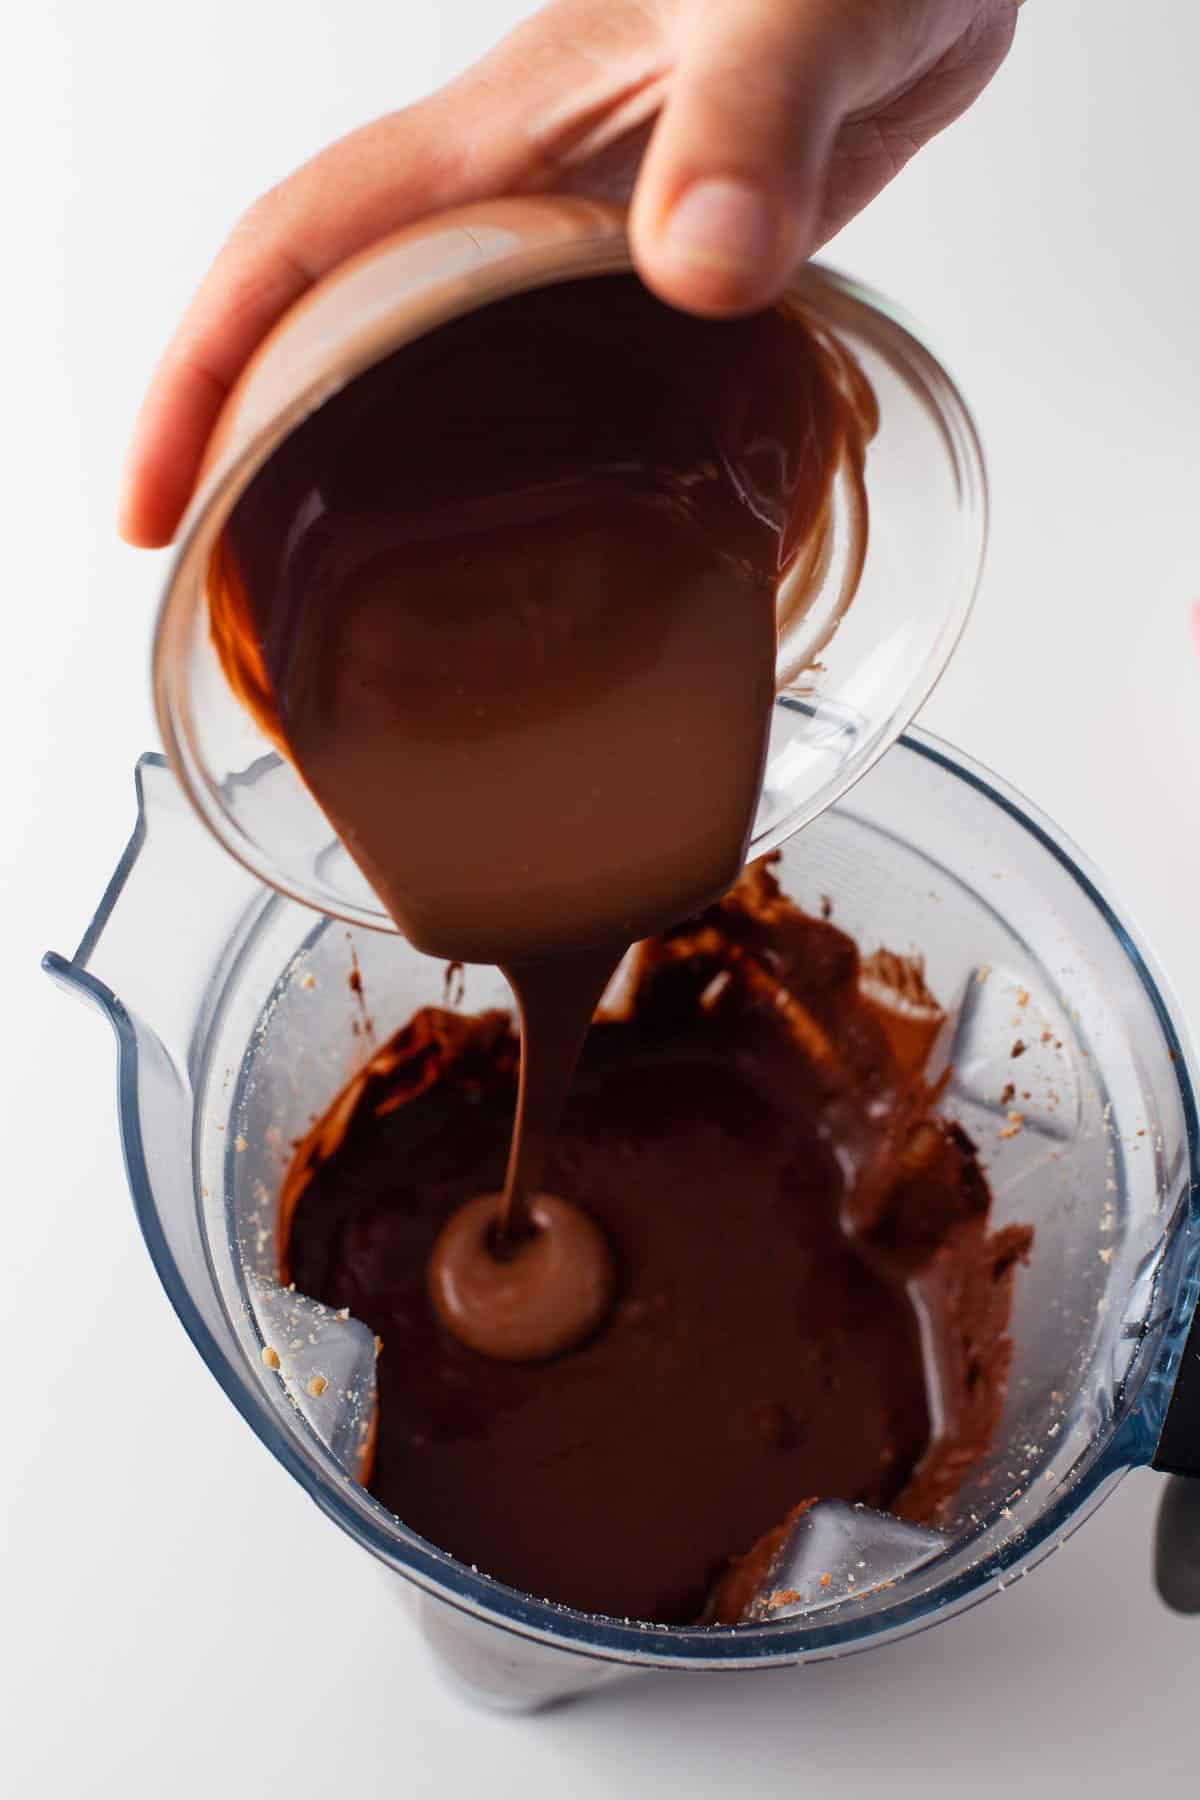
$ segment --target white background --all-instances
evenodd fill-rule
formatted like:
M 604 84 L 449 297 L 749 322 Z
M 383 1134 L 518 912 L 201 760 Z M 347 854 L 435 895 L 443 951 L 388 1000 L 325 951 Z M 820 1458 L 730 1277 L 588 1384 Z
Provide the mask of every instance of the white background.
M 108 1032 L 37 972 L 42 949 L 72 950 L 130 828 L 133 759 L 152 743 L 146 647 L 162 561 L 121 548 L 110 525 L 119 456 L 150 365 L 225 228 L 257 192 L 333 135 L 438 83 L 525 10 L 511 0 L 209 0 L 188 9 L 154 0 L 36 0 L 6 27 L 0 468 L 5 830 L 0 834 L 4 1031 L 0 1036 L 3 1608 L 0 1624 L 0 1786 L 17 1796 L 391 1795 L 837 1794 L 1114 1795 L 1161 1783 L 1194 1793 L 1200 1767 L 1200 1623 L 1168 1616 L 1151 1593 L 1148 1557 L 1158 1478 L 1140 1474 L 1046 1567 L 973 1614 L 904 1645 L 838 1666 L 741 1678 L 646 1680 L 532 1721 L 473 1714 L 443 1688 L 375 1565 L 331 1528 L 242 1426 L 175 1324 L 138 1240 L 119 1162 Z M 841 237 L 830 258 L 894 294 L 925 326 L 977 411 L 993 477 L 994 533 L 986 586 L 963 648 L 924 720 L 1030 792 L 1107 870 L 1200 1025 L 1200 674 L 1186 620 L 1199 589 L 1196 122 L 1200 11 L 1185 0 L 1030 0 L 1011 60 L 980 104 Z

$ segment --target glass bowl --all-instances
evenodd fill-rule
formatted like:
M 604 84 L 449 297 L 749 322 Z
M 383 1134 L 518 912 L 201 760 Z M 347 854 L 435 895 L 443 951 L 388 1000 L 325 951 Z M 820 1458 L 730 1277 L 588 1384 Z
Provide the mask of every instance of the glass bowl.
M 213 547 L 239 494 L 289 431 L 360 372 L 425 331 L 517 290 L 631 268 L 623 214 L 597 203 L 544 197 L 482 204 L 423 223 L 384 241 L 331 275 L 289 313 L 258 353 L 226 404 L 166 585 L 154 650 L 154 688 L 162 736 L 172 765 L 201 817 L 225 846 L 266 883 L 329 914 L 389 931 L 395 928 L 359 869 L 335 841 L 317 802 L 230 690 L 210 637 L 206 581 Z M 864 773 L 911 720 L 945 666 L 965 622 L 978 580 L 985 532 L 985 480 L 970 417 L 949 377 L 889 303 L 834 273 L 810 265 L 797 275 L 790 297 L 853 352 L 876 392 L 882 421 L 867 455 L 868 545 L 857 597 L 827 642 L 852 548 L 853 483 L 836 485 L 832 557 L 815 602 L 793 629 L 780 630 L 780 699 L 774 710 L 764 785 L 748 854 L 762 854 L 816 815 Z

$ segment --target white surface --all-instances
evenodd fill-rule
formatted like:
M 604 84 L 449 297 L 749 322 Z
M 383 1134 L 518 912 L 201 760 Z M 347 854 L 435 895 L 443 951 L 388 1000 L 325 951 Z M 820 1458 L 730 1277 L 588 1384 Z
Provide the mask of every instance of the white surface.
M 892 1650 L 807 1672 L 629 1685 L 542 1719 L 505 1721 L 471 1713 L 444 1690 L 376 1567 L 325 1522 L 237 1419 L 176 1326 L 137 1237 L 119 1162 L 109 1033 L 36 971 L 42 948 L 73 949 L 130 828 L 133 758 L 154 740 L 145 681 L 148 630 L 161 561 L 120 548 L 109 525 L 119 454 L 151 360 L 226 226 L 258 190 L 337 132 L 421 92 L 473 55 L 521 9 L 509 1 L 215 0 L 184 10 L 140 0 L 37 0 L 10 27 L 1 148 L 7 180 L 3 453 L 6 827 L 0 852 L 4 918 L 2 1390 L 7 1447 L 0 1493 L 4 1625 L 0 1633 L 0 1783 L 20 1796 L 392 1795 L 721 1793 L 855 1795 L 880 1780 L 891 1795 L 1116 1795 L 1169 1780 L 1195 1792 L 1200 1624 L 1169 1617 L 1150 1592 L 1149 1538 L 1159 1482 L 1139 1475 L 1044 1569 L 965 1618 Z M 1012 60 L 972 115 L 923 155 L 831 254 L 906 303 L 961 380 L 986 440 L 994 489 L 994 539 L 985 590 L 962 652 L 924 719 L 1024 787 L 1108 870 L 1200 1025 L 1196 895 L 1200 884 L 1200 668 L 1188 643 L 1187 605 L 1200 588 L 1197 458 L 1195 96 L 1200 10 L 1176 1 L 1031 0 Z

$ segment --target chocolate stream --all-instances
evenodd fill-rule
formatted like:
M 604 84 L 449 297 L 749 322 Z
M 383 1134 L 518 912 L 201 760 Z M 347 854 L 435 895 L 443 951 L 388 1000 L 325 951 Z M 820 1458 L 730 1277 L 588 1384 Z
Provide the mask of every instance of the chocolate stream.
M 606 276 L 514 296 L 430 333 L 349 385 L 288 438 L 239 501 L 212 564 L 213 635 L 232 686 L 292 760 L 401 928 L 418 947 L 451 960 L 497 962 L 509 970 L 521 1009 L 524 1075 L 503 1205 L 480 1255 L 517 1254 L 538 1232 L 532 1206 L 592 1007 L 626 948 L 718 898 L 742 868 L 761 785 L 781 628 L 802 619 L 830 562 L 836 473 L 852 470 L 858 551 L 866 540 L 861 475 L 865 443 L 875 426 L 874 397 L 843 350 L 789 307 L 723 325 L 687 317 L 657 302 L 633 276 Z M 597 1269 L 578 1270 L 577 1294 L 595 1297 L 606 1285 Z M 500 1295 L 495 1270 L 454 1291 Z M 572 1255 L 598 1255 L 587 1232 L 569 1232 Z M 854 557 L 833 614 L 846 604 L 858 571 Z M 577 1318 L 581 1337 L 596 1325 L 590 1297 Z M 496 1355 L 511 1353 L 512 1331 L 497 1326 Z M 438 1304 L 452 1327 L 459 1314 L 448 1291 Z M 446 1280 L 435 1248 L 431 1281 Z

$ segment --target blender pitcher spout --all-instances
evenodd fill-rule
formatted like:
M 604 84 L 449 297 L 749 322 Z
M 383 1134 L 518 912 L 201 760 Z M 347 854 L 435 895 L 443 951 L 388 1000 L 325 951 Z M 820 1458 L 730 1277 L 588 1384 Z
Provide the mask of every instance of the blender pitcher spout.
M 159 1050 L 183 1084 L 190 1082 L 189 1057 L 215 969 L 238 934 L 235 927 L 247 908 L 262 902 L 262 888 L 256 879 L 195 828 L 194 814 L 162 755 L 147 752 L 136 765 L 137 817 L 133 833 L 73 957 L 49 953 L 42 964 L 52 977 L 99 1005 L 119 1031 L 122 1021 L 155 1038 Z
M 186 1331 L 232 1402 L 286 1465 L 286 1446 L 263 1420 L 238 1372 L 245 1359 L 230 1317 L 210 1276 L 202 1214 L 205 1195 L 193 1174 L 196 1070 L 213 1002 L 213 971 L 235 959 L 242 922 L 265 905 L 261 884 L 195 827 L 194 816 L 162 756 L 146 753 L 135 768 L 138 814 L 131 838 L 72 958 L 48 952 L 42 965 L 54 980 L 100 1007 L 114 1028 L 118 1050 L 118 1101 L 122 1150 L 135 1212 L 156 1271 Z

